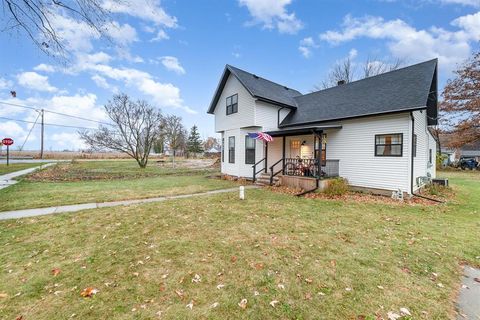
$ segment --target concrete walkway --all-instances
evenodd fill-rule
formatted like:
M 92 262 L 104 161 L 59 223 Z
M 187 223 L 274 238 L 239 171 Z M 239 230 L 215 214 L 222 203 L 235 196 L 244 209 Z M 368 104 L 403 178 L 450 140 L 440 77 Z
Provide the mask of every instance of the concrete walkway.
M 480 269 L 476 269 L 470 266 L 464 266 L 464 275 L 462 281 L 462 286 L 458 297 L 457 304 L 458 314 L 457 319 L 460 320 L 470 319 L 471 320 L 480 320 L 480 283 L 476 279 L 480 280 Z
M 28 174 L 40 169 L 56 164 L 54 163 L 48 163 L 43 165 L 22 170 L 9 173 L 8 174 L 0 175 L 0 189 L 2 189 L 14 184 L 18 182 L 17 180 L 14 180 L 14 178 Z
M 236 188 L 223 189 L 191 194 L 141 199 L 119 201 L 98 203 L 88 203 L 71 205 L 51 207 L 40 208 L 9 211 L 0 212 L 0 220 L 14 219 L 60 213 L 73 212 L 89 209 L 129 205 L 164 201 L 174 199 L 179 199 L 200 196 L 232 192 L 238 192 L 239 188 L 235 187 Z M 252 186 L 245 186 L 245 189 L 254 189 L 259 187 L 251 185 Z

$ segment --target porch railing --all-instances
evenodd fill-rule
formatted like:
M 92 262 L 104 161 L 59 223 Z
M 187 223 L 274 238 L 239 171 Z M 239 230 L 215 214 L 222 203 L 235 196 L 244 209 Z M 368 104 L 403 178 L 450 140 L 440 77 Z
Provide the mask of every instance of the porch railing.
M 322 162 L 321 168 L 319 173 L 318 159 L 287 158 L 285 160 L 284 175 L 295 176 L 300 176 L 316 178 L 335 177 L 339 176 L 339 160 L 327 160 Z
M 254 183 L 256 180 L 256 175 L 262 171 L 267 172 L 267 166 L 266 157 L 263 158 L 257 162 L 252 166 L 253 171 L 253 175 L 252 179 Z M 263 161 L 264 163 L 264 164 L 257 172 L 257 166 L 259 166 Z

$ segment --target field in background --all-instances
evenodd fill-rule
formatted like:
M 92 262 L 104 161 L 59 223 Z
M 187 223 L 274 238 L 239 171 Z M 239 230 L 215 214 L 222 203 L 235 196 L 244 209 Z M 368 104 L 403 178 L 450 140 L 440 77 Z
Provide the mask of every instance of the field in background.
M 412 315 L 411 319 L 452 319 L 456 317 L 454 300 L 461 283 L 461 263 L 480 265 L 479 252 L 480 174 L 471 172 L 440 173 L 450 178 L 457 197 L 450 204 L 431 206 L 369 203 L 299 198 L 262 190 L 246 190 L 246 200 L 240 201 L 236 193 L 216 195 L 125 207 L 89 210 L 73 214 L 65 214 L 0 222 L 0 286 L 0 318 L 11 319 L 22 316 L 26 319 L 81 319 L 320 319 L 387 319 L 387 312 L 400 313 L 400 308 L 407 308 Z M 100 291 L 91 298 L 82 298 L 80 292 L 89 286 Z M 243 308 L 239 305 L 242 299 L 247 300 Z
M 214 160 L 191 159 L 177 162 L 174 169 L 171 162 L 158 162 L 153 161 L 144 169 L 139 168 L 137 164 L 132 160 L 73 161 L 60 163 L 21 178 L 20 182 L 7 188 L 0 190 L 0 211 L 83 203 L 115 201 L 194 193 L 226 188 L 237 185 L 233 182 L 209 178 L 207 177 L 219 174 L 218 168 L 212 166 Z
M 69 151 L 44 151 L 44 159 L 70 160 L 71 159 L 131 159 L 129 156 L 123 153 L 111 152 L 85 152 L 77 151 L 79 152 Z M 30 157 L 38 160 L 40 155 L 39 151 L 18 151 L 10 150 L 10 155 L 16 157 Z M 164 158 L 160 155 L 151 155 L 151 158 L 153 159 Z M 6 151 L 4 146 L 1 153 L 1 156 L 6 156 Z

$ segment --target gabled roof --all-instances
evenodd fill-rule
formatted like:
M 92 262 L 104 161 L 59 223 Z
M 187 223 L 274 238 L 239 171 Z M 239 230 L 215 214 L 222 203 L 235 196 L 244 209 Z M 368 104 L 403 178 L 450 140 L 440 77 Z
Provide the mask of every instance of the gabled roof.
M 281 123 L 279 127 L 288 127 L 314 123 L 373 115 L 415 110 L 427 108 L 429 124 L 435 124 L 437 115 L 437 59 L 421 63 L 345 84 L 293 98 L 297 104 L 297 109 L 289 114 Z
M 224 71 L 207 113 L 213 114 L 223 89 L 230 74 L 236 77 L 239 81 L 254 98 L 286 107 L 292 108 L 296 108 L 294 97 L 301 95 L 299 91 L 289 88 L 240 69 L 227 64 Z

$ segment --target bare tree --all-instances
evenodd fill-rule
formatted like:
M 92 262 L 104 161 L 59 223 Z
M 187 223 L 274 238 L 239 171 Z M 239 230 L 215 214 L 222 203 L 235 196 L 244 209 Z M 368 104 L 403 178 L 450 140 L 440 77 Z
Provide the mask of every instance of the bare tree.
M 362 78 L 366 78 L 387 72 L 395 70 L 399 68 L 403 65 L 403 61 L 401 59 L 397 59 L 392 62 L 388 62 L 368 57 L 363 65 L 363 73 Z
M 370 77 L 376 75 L 395 70 L 399 68 L 403 65 L 403 60 L 398 59 L 390 63 L 382 60 L 368 58 L 362 65 L 360 75 L 357 69 L 358 66 L 354 63 L 350 57 L 348 57 L 343 60 L 337 62 L 327 75 L 326 79 L 314 86 L 314 90 L 316 91 L 332 87 L 337 86 L 339 82 L 349 83 L 350 82 Z
M 345 59 L 336 63 L 327 76 L 327 78 L 313 88 L 316 90 L 320 90 L 329 88 L 337 85 L 340 81 L 344 81 L 346 83 L 350 82 L 354 80 L 356 76 L 356 69 L 353 64 L 351 59 L 349 57 Z
M 157 109 L 151 106 L 145 101 L 142 100 L 132 101 L 128 95 L 124 94 L 119 94 L 114 96 L 112 100 L 105 105 L 105 111 L 113 123 L 112 126 L 101 125 L 98 130 L 92 132 L 86 131 L 79 132 L 81 137 L 89 147 L 95 150 L 103 150 L 108 149 L 125 153 L 136 160 L 139 166 L 144 169 L 147 166 L 149 154 L 155 141 L 158 137 L 162 128 L 163 118 L 161 112 Z
M 169 115 L 164 118 L 162 127 L 162 134 L 169 148 L 173 154 L 173 158 L 172 162 L 175 167 L 175 160 L 176 152 L 181 149 L 185 149 L 186 145 L 187 135 L 187 131 L 182 122 L 182 118 L 175 115 Z
M 103 0 L 67 0 L 63 1 L 57 0 L 0 0 L 3 8 L 0 31 L 20 31 L 25 33 L 38 48 L 48 55 L 64 57 L 66 52 L 65 44 L 62 38 L 59 34 L 54 21 L 56 15 L 62 14 L 67 15 L 73 19 L 84 22 L 89 27 L 100 35 L 105 35 L 109 13 L 102 5 Z

